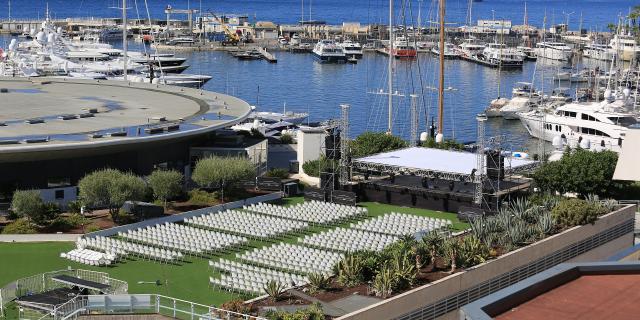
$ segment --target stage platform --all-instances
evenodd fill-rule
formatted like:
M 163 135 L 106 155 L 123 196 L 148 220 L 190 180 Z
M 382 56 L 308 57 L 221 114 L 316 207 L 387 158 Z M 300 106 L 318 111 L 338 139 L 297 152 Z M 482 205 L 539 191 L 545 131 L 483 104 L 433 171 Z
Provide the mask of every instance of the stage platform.
M 66 303 L 78 295 L 83 293 L 81 289 L 75 288 L 57 288 L 41 293 L 26 295 L 15 300 L 18 305 L 45 311 L 53 311 L 56 307 Z
M 447 180 L 456 180 L 473 182 L 477 180 L 478 157 L 477 153 L 418 147 L 413 147 L 377 154 L 352 160 L 352 166 L 355 170 L 364 171 L 371 171 L 380 173 L 402 175 L 413 175 L 422 177 L 441 178 Z M 526 159 L 511 157 L 506 157 L 504 163 L 504 169 L 506 173 L 513 173 L 527 170 L 536 166 L 537 162 Z M 481 161 L 486 162 L 486 153 Z M 488 173 L 484 167 L 483 174 Z

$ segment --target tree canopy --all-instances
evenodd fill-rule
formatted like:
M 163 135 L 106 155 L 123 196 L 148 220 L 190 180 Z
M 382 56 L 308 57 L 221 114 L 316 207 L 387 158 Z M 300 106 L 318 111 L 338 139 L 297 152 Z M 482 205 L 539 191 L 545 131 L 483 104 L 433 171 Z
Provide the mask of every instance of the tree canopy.
M 192 174 L 192 179 L 201 187 L 205 188 L 220 187 L 224 188 L 228 184 L 242 180 L 254 178 L 256 174 L 256 169 L 254 165 L 249 159 L 242 157 L 223 157 L 213 156 L 202 159 L 198 161 Z
M 183 175 L 179 172 L 175 170 L 156 170 L 148 177 L 148 181 L 149 185 L 153 191 L 153 194 L 155 198 L 162 201 L 166 203 L 166 200 L 173 198 L 181 194 L 182 188 Z
M 365 132 L 351 142 L 351 150 L 353 157 L 361 157 L 369 155 L 403 148 L 407 146 L 407 142 L 398 137 L 381 132 Z
M 38 190 L 16 190 L 13 194 L 11 205 L 11 208 L 14 213 L 20 217 L 27 218 L 36 223 L 40 223 L 44 221 L 46 217 L 45 216 L 46 208 Z
M 566 151 L 561 160 L 553 162 L 546 163 L 536 170 L 533 176 L 536 185 L 543 191 L 558 192 L 562 193 L 569 192 L 574 192 L 584 197 L 590 194 L 595 194 L 601 196 L 611 196 L 616 194 L 627 183 L 621 182 L 613 181 L 612 177 L 617 163 L 618 155 L 612 151 L 593 152 L 579 148 L 571 151 Z
M 144 181 L 140 178 L 130 173 L 126 173 L 113 169 L 103 169 L 91 173 L 87 175 L 79 181 L 78 185 L 79 189 L 79 196 L 83 204 L 95 207 L 108 207 L 113 216 L 126 201 L 140 201 L 144 199 L 146 193 L 147 187 Z

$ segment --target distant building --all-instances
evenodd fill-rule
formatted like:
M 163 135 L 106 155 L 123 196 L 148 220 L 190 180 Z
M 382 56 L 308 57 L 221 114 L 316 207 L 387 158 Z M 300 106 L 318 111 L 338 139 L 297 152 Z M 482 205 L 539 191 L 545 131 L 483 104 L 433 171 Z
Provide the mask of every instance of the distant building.
M 510 34 L 511 30 L 512 24 L 511 20 L 478 20 L 476 26 L 464 26 L 459 29 L 463 32 L 471 33 L 492 34 Z
M 256 39 L 278 39 L 278 29 L 276 25 L 272 22 L 268 21 L 257 21 L 254 27 L 254 35 Z

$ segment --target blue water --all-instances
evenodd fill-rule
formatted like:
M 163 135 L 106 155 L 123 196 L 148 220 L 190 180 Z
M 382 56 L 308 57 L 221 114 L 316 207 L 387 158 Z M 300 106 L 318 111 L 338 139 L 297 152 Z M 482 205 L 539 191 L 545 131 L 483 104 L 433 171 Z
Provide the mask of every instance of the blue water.
M 578 29 L 581 12 L 583 17 L 583 28 L 595 30 L 606 30 L 607 23 L 617 23 L 617 15 L 628 13 L 629 8 L 640 3 L 632 0 L 528 0 L 529 24 L 541 26 L 546 11 L 548 24 L 566 22 L 568 13 L 570 29 Z M 252 19 L 274 21 L 278 23 L 295 23 L 301 19 L 302 0 L 146 0 L 152 18 L 164 18 L 164 8 L 169 4 L 178 9 L 192 8 L 227 13 L 241 13 L 249 15 Z M 304 19 L 324 20 L 330 23 L 340 24 L 344 21 L 357 21 L 363 23 L 387 22 L 388 0 L 304 0 Z M 112 7 L 121 7 L 121 0 L 13 0 L 11 13 L 13 18 L 24 18 L 43 17 L 47 2 L 52 16 L 57 18 L 94 16 L 99 17 L 110 17 L 119 16 L 120 12 Z M 525 0 L 485 0 L 473 3 L 473 20 L 485 18 L 510 19 L 516 24 L 522 24 Z M 401 21 L 404 13 L 406 24 L 417 24 L 418 9 L 421 8 L 422 25 L 428 25 L 428 21 L 434 19 L 438 0 L 395 0 L 397 19 Z M 448 0 L 447 5 L 447 18 L 449 22 L 462 24 L 466 21 L 468 0 Z M 128 0 L 129 14 L 132 18 L 139 16 L 146 18 L 145 0 Z M 8 1 L 0 1 L 0 18 L 6 18 L 8 14 Z
M 282 111 L 286 103 L 286 110 L 309 112 L 311 122 L 339 116 L 341 103 L 351 104 L 351 132 L 353 136 L 368 130 L 385 131 L 387 126 L 387 96 L 370 94 L 386 87 L 387 72 L 386 57 L 373 53 L 366 54 L 357 65 L 322 65 L 316 62 L 310 54 L 277 53 L 278 64 L 270 64 L 264 61 L 239 61 L 224 52 L 177 53 L 187 58 L 190 68 L 185 72 L 210 75 L 214 78 L 205 85 L 205 89 L 235 95 L 264 111 Z M 540 90 L 543 86 L 548 93 L 555 85 L 550 77 L 562 66 L 539 64 L 536 72 L 534 63 L 527 61 L 523 70 L 502 72 L 464 61 L 446 61 L 446 86 L 452 88 L 445 95 L 445 136 L 463 141 L 474 141 L 476 137 L 475 115 L 484 110 L 491 100 L 499 95 L 510 97 L 512 88 L 517 81 L 534 81 Z M 425 131 L 437 108 L 437 93 L 429 87 L 436 87 L 437 60 L 429 54 L 424 54 L 416 61 L 396 61 L 394 76 L 398 93 L 404 97 L 395 97 L 393 115 L 393 132 L 406 138 L 409 134 L 409 93 L 420 94 L 420 131 Z M 561 23 L 564 19 L 562 12 L 574 12 L 569 23 L 576 28 L 581 11 L 584 18 L 583 27 L 600 30 L 608 23 L 615 22 L 619 13 L 625 13 L 634 1 L 608 0 L 566 1 L 536 0 L 527 2 L 530 24 L 541 24 L 546 9 L 549 22 Z M 344 21 L 359 21 L 365 23 L 386 21 L 386 0 L 315 0 L 312 4 L 312 18 L 337 23 Z M 218 12 L 245 13 L 260 20 L 272 20 L 281 23 L 293 23 L 300 18 L 300 0 L 248 0 L 240 1 L 220 0 L 216 1 L 202 1 L 202 8 Z M 84 16 L 117 16 L 119 11 L 108 7 L 117 6 L 120 1 L 111 0 L 75 1 L 49 0 L 49 6 L 53 16 L 60 18 Z M 504 147 L 535 152 L 536 145 L 519 122 L 493 119 L 487 123 L 487 136 L 504 136 Z M 486 0 L 474 3 L 474 18 L 491 18 L 495 9 L 496 18 L 514 19 L 514 24 L 522 23 L 524 0 Z M 20 1 L 13 0 L 12 16 L 24 18 L 42 17 L 46 0 Z M 175 8 L 200 7 L 200 1 L 175 0 L 167 1 L 147 0 L 152 16 L 162 18 L 165 4 L 170 4 Z M 466 19 L 467 0 L 452 0 L 448 2 L 448 21 L 462 22 Z M 417 6 L 421 4 L 423 20 L 428 21 L 437 1 L 412 1 L 405 11 L 409 16 L 417 16 Z M 0 17 L 5 17 L 7 1 L 1 1 L 0 6 Z M 140 14 L 144 16 L 144 0 L 136 0 Z M 128 0 L 131 15 L 135 15 L 136 1 Z M 309 0 L 305 0 L 305 19 L 308 19 Z M 0 38 L 0 47 L 6 47 L 8 37 Z M 131 47 L 135 50 L 137 45 L 132 42 Z M 399 7 L 402 1 L 395 1 Z M 413 23 L 407 17 L 407 24 Z

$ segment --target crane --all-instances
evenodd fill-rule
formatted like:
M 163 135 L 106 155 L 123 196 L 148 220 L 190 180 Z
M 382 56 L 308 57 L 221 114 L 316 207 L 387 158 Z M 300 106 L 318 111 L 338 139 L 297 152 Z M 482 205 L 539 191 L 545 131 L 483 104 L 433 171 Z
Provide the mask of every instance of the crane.
M 232 45 L 237 45 L 240 41 L 241 39 L 239 35 L 231 30 L 226 24 L 223 19 L 219 18 L 216 14 L 210 11 L 209 12 L 209 13 L 222 27 L 227 37 L 227 40 L 222 42 L 222 45 L 225 46 L 229 44 Z

